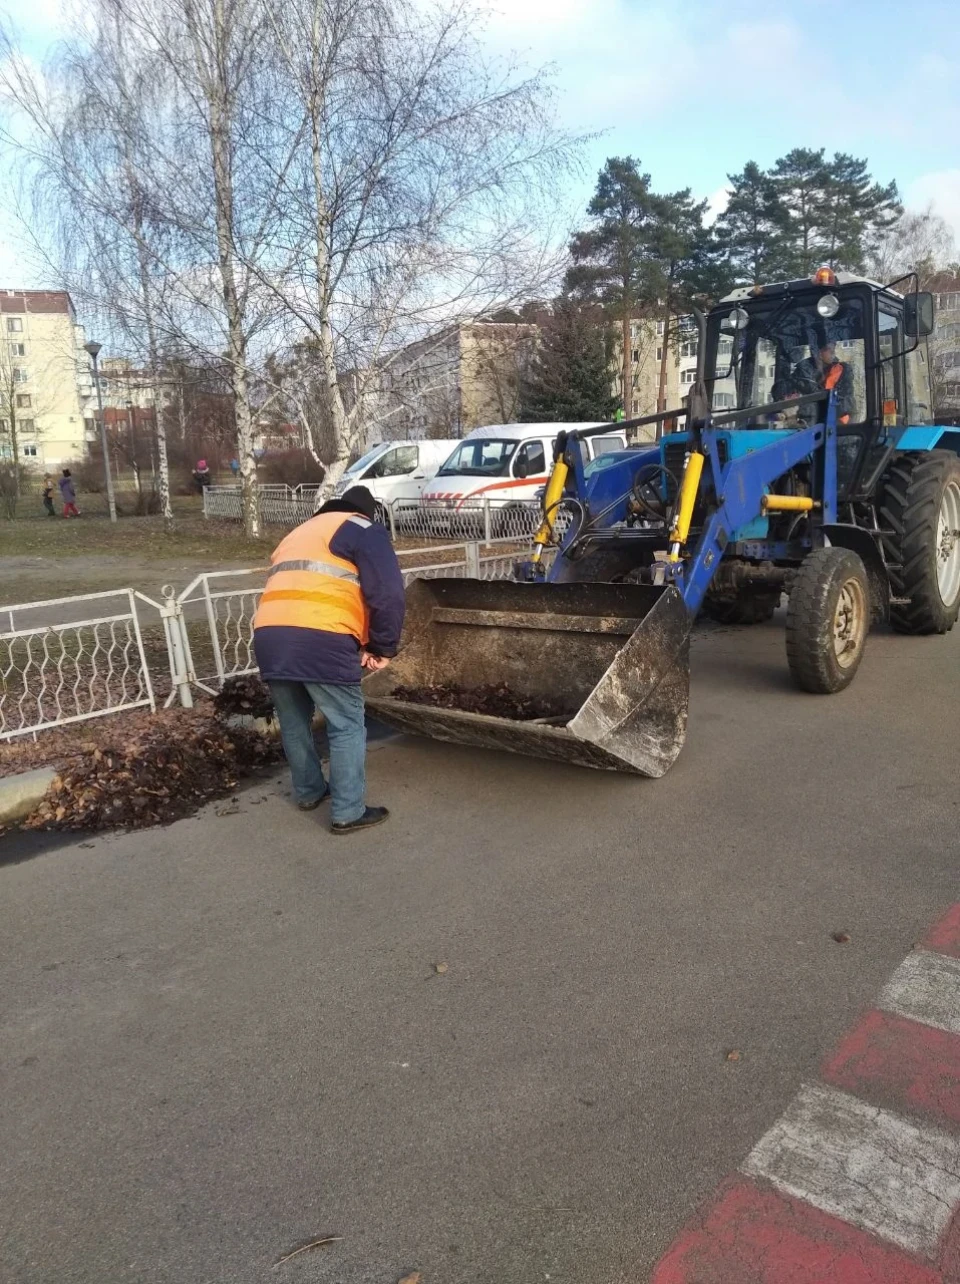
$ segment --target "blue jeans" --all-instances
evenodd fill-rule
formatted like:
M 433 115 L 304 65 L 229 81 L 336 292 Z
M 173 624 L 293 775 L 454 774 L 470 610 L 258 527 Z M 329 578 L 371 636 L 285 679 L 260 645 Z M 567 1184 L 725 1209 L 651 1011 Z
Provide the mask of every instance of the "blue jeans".
M 297 802 L 312 802 L 326 794 L 326 784 L 313 736 L 312 723 L 315 707 L 325 716 L 330 755 L 329 765 L 332 821 L 336 823 L 347 823 L 358 819 L 365 811 L 365 757 L 366 735 L 363 698 L 359 684 L 328 684 L 270 680 L 269 686 L 279 721 L 283 748 L 290 767 Z

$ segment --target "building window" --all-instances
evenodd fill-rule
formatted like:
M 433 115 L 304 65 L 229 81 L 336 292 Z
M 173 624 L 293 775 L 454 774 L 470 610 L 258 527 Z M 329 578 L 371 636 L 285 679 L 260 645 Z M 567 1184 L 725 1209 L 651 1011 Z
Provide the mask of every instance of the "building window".
M 36 458 L 38 455 L 38 445 L 30 443 L 23 446 L 22 453 L 25 458 Z
M 659 345 L 656 349 L 656 360 L 658 363 L 662 361 L 663 355 L 663 347 Z
M 960 293 L 954 292 L 949 293 L 942 293 L 937 296 L 937 306 L 938 310 L 957 310 L 960 306 Z
M 682 343 L 680 349 L 680 355 L 683 357 L 696 357 L 698 349 L 698 342 L 694 340 Z
M 28 375 L 26 369 L 22 367 L 13 367 L 13 378 L 14 382 L 21 383 L 28 381 Z
M 7 333 L 21 333 L 23 330 L 22 318 L 18 317 L 8 317 L 6 323 Z
M 10 355 L 14 357 L 20 357 L 25 356 L 26 351 L 24 342 L 10 342 L 9 347 Z
M 715 392 L 713 396 L 713 409 L 717 410 L 730 409 L 734 407 L 735 403 L 735 399 L 733 393 L 721 392 Z
M 18 421 L 18 427 L 21 432 L 26 433 L 34 433 L 35 420 L 31 419 L 23 419 Z
M 684 370 L 680 372 L 679 381 L 681 385 L 685 385 L 692 384 L 695 380 L 696 374 L 696 370 Z
M 634 398 L 632 404 L 632 414 L 636 417 L 640 415 L 640 403 L 638 399 Z
M 634 364 L 638 363 L 640 359 L 639 348 L 634 348 L 632 352 L 632 360 Z
M 17 394 L 16 399 L 17 408 L 23 409 L 32 408 L 32 399 L 31 394 Z
M 663 320 L 658 320 L 656 323 L 656 335 L 659 337 L 663 336 L 664 332 L 664 324 Z

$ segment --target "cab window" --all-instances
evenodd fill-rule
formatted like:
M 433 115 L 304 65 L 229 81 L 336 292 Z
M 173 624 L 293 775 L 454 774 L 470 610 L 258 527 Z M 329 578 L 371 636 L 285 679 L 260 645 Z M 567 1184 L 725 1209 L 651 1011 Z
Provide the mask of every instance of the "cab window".
M 418 447 L 414 444 L 396 447 L 386 452 L 374 463 L 366 474 L 364 478 L 372 479 L 406 475 L 413 472 L 417 468 L 418 458 Z
M 514 475 L 519 478 L 536 477 L 546 472 L 546 458 L 542 441 L 532 441 L 524 444 L 517 453 L 514 463 Z
M 903 425 L 905 408 L 902 384 L 902 364 L 900 358 L 903 348 L 902 317 L 900 313 L 880 307 L 878 311 L 878 335 L 881 383 L 881 417 L 885 426 Z
M 927 356 L 926 344 L 921 342 L 906 354 L 907 425 L 928 425 L 933 423 L 933 411 L 931 403 L 931 379 Z

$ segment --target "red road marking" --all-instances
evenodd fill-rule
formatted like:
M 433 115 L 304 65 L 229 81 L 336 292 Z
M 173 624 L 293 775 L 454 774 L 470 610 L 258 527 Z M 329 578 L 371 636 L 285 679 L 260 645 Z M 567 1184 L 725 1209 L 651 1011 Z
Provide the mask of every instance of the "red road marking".
M 862 1231 L 803 1202 L 739 1178 L 722 1187 L 711 1204 L 683 1230 L 655 1270 L 650 1284 L 943 1284 L 940 1272 L 911 1258 L 892 1245 L 883 1244 Z
M 822 1067 L 821 1076 L 825 1081 L 874 1103 L 921 1113 L 953 1129 L 960 1129 L 960 1037 L 891 1013 L 871 1009 L 864 1015 Z
M 955 904 L 949 909 L 930 931 L 921 944 L 927 949 L 956 958 L 960 958 L 960 904 Z

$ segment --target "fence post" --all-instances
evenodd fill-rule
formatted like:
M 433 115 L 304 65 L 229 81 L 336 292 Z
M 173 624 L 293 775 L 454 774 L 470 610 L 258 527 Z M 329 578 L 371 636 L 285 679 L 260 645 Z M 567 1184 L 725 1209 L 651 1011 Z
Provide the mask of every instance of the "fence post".
M 190 682 L 190 668 L 184 643 L 185 622 L 181 603 L 177 600 L 175 588 L 171 585 L 164 585 L 161 591 L 165 602 L 160 609 L 167 643 L 172 682 L 182 707 L 190 709 L 194 705 Z
M 397 531 L 395 513 L 395 505 L 396 501 L 388 501 L 387 508 L 389 516 L 389 523 L 391 539 L 394 543 L 397 538 Z
M 484 520 L 484 542 L 488 547 L 492 541 L 492 535 L 491 512 L 490 497 L 486 494 L 483 498 Z
M 204 520 L 209 520 L 208 503 L 208 499 L 209 487 L 203 487 L 202 492 L 202 496 L 203 516 Z
M 480 567 L 479 546 L 476 542 L 465 543 L 465 567 L 466 577 L 476 579 L 480 578 Z

